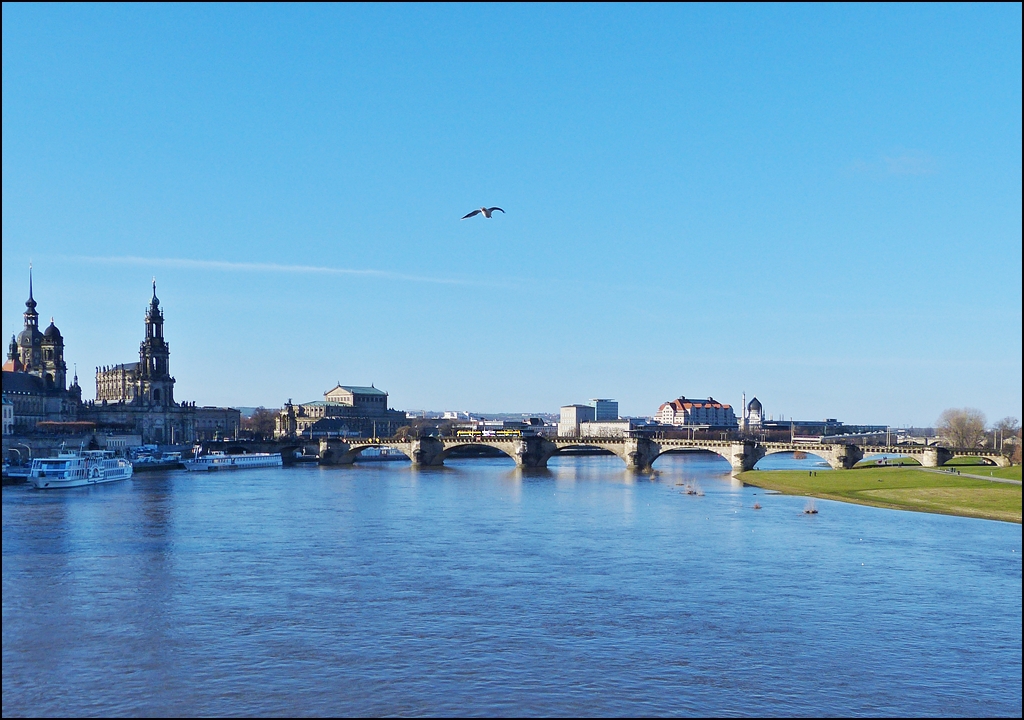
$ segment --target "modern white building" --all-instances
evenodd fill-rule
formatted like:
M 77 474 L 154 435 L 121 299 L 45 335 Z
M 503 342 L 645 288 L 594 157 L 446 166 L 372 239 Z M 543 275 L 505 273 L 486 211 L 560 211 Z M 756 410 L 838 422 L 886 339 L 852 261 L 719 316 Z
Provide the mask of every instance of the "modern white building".
M 675 400 L 664 403 L 660 406 L 655 418 L 658 422 L 666 425 L 687 426 L 697 425 L 715 427 L 737 427 L 737 419 L 731 406 L 717 401 L 710 397 L 705 400 L 693 400 L 681 396 Z
M 576 437 L 580 436 L 580 427 L 582 423 L 592 422 L 596 420 L 596 411 L 593 405 L 575 404 L 571 405 L 563 406 L 560 409 L 560 419 L 558 425 L 558 437 Z

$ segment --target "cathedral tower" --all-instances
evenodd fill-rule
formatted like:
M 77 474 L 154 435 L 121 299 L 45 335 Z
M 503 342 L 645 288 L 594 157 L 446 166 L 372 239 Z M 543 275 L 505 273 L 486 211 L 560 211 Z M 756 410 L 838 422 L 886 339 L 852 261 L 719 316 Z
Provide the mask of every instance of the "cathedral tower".
M 41 343 L 42 361 L 42 370 L 44 379 L 58 389 L 64 390 L 66 385 L 66 365 L 64 359 L 64 347 L 62 335 L 51 317 L 51 323 L 43 333 L 43 338 Z
M 173 394 L 174 378 L 169 375 L 169 348 L 163 337 L 163 316 L 156 293 L 156 283 L 154 278 L 152 300 L 146 311 L 145 319 L 146 329 L 146 336 L 140 347 L 139 378 L 139 399 L 144 403 L 166 407 L 174 405 Z
M 37 304 L 33 297 L 32 270 L 30 263 L 30 270 L 29 297 L 25 304 L 27 309 L 23 314 L 24 318 L 24 328 L 18 337 L 18 345 L 21 364 L 26 372 L 41 376 L 43 375 L 43 359 L 42 348 L 43 336 L 38 327 L 38 314 L 35 308 Z

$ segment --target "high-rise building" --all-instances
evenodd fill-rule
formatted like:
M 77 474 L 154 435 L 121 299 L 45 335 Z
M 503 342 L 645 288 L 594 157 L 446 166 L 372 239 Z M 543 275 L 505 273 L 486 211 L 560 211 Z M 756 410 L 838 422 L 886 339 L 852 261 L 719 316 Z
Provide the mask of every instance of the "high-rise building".
M 595 410 L 595 419 L 597 422 L 618 420 L 619 416 L 618 402 L 616 400 L 595 398 L 590 400 Z

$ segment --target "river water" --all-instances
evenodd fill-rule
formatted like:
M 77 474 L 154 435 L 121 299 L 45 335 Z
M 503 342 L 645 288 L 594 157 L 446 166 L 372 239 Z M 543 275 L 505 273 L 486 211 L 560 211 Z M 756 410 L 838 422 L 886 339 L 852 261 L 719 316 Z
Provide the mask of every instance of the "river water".
M 816 515 L 804 514 L 806 499 L 772 494 L 730 480 L 726 463 L 708 454 L 661 457 L 652 475 L 630 475 L 617 457 L 555 457 L 547 472 L 518 472 L 509 460 L 449 459 L 448 467 L 415 471 L 405 463 L 376 463 L 334 468 L 302 467 L 203 474 L 153 473 L 106 486 L 49 492 L 3 487 L 3 716 L 46 715 L 808 715 L 1021 715 L 1021 527 L 1015 524 L 877 509 L 818 500 Z

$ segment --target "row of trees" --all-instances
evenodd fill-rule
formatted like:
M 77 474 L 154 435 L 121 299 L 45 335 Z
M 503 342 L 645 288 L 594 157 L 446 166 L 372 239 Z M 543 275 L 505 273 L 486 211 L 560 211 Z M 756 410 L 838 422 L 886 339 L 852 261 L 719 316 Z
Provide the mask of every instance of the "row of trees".
M 262 406 L 256 408 L 250 417 L 243 417 L 241 421 L 243 434 L 255 440 L 272 440 L 274 436 L 276 416 L 280 413 L 280 409 L 269 409 Z
M 1012 463 L 1019 464 L 1021 460 L 1021 427 L 1017 418 L 1007 417 L 987 427 L 985 415 L 981 411 L 971 408 L 953 408 L 946 410 L 941 414 L 937 424 L 936 431 L 943 442 L 951 447 L 989 449 L 1005 454 Z

